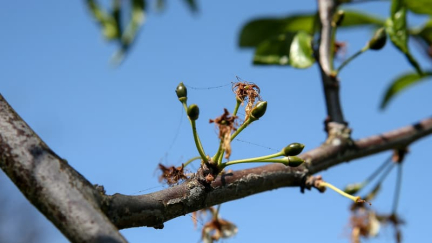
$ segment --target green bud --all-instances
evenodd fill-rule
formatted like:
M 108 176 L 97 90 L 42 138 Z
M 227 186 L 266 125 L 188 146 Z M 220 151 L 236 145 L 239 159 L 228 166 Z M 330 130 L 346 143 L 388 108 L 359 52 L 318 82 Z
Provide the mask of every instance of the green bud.
M 353 194 L 357 193 L 357 192 L 363 188 L 363 184 L 361 183 L 357 183 L 353 184 L 350 184 L 345 187 L 344 192 L 345 192 L 352 195 Z
M 387 38 L 387 35 L 384 28 L 380 28 L 375 32 L 373 37 L 372 37 L 368 43 L 369 49 L 375 50 L 379 50 L 383 48 L 385 46 Z
M 297 167 L 301 165 L 303 162 L 304 164 L 304 160 L 299 157 L 295 156 L 289 156 L 287 157 L 288 159 L 288 166 L 293 167 Z
M 336 26 L 340 26 L 342 24 L 345 14 L 343 10 L 340 10 L 336 13 L 335 14 L 333 18 L 333 22 L 334 22 Z
M 187 112 L 188 117 L 192 120 L 197 120 L 199 116 L 199 107 L 195 104 L 193 104 L 188 107 Z
M 255 120 L 257 120 L 263 116 L 265 114 L 267 106 L 267 102 L 265 101 L 259 101 L 252 110 L 251 114 L 251 118 Z
M 303 144 L 299 143 L 291 143 L 283 149 L 283 152 L 285 156 L 294 156 L 300 154 L 305 146 Z
M 183 83 L 182 81 L 177 87 L 175 91 L 180 101 L 186 101 L 187 97 L 187 89 Z

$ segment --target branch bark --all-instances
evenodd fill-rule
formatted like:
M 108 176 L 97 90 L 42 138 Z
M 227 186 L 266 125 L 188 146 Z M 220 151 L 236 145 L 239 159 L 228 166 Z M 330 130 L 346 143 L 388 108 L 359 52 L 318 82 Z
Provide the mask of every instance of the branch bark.
M 334 27 L 332 22 L 333 16 L 337 7 L 337 4 L 335 0 L 318 0 L 318 11 L 321 25 L 320 38 L 319 38 L 317 58 L 321 75 L 327 111 L 327 122 L 333 122 L 338 124 L 342 124 L 345 129 L 347 123 L 346 123 L 341 106 L 339 94 L 339 81 L 333 71 L 333 37 Z M 330 137 L 332 133 L 341 133 L 343 129 L 341 130 L 336 130 L 342 126 L 330 127 L 326 126 L 326 130 L 328 131 Z
M 118 243 L 126 241 L 106 216 L 100 209 L 101 196 L 89 182 L 49 148 L 16 113 L 0 94 L 0 167 L 33 205 L 49 219 L 71 242 L 107 242 Z
M 203 186 L 194 177 L 182 184 L 157 192 L 144 195 L 132 196 L 117 194 L 106 196 L 104 203 L 104 209 L 107 215 L 117 227 L 124 228 L 146 226 L 161 228 L 166 221 L 203 208 L 238 199 L 262 192 L 284 187 L 304 187 L 308 176 L 345 162 L 396 148 L 405 147 L 415 141 L 432 133 L 432 118 L 428 118 L 416 124 L 400 128 L 386 133 L 357 140 L 350 143 L 342 143 L 338 145 L 325 144 L 299 156 L 306 160 L 306 165 L 295 168 L 291 168 L 280 164 L 273 164 L 234 172 L 220 176 L 212 183 L 210 189 Z
M 185 214 L 211 206 L 249 196 L 258 193 L 284 187 L 307 187 L 306 182 L 309 176 L 344 162 L 388 150 L 405 147 L 415 141 L 432 133 L 432 117 L 418 123 L 385 133 L 353 141 L 349 137 L 349 130 L 344 118 L 339 98 L 339 81 L 332 71 L 332 16 L 337 6 L 335 0 L 319 0 L 319 15 L 322 26 L 319 44 L 318 57 L 327 107 L 329 142 L 300 155 L 307 162 L 296 169 L 279 164 L 273 164 L 234 172 L 217 177 L 210 185 L 204 184 L 194 176 L 182 184 L 150 194 L 133 196 L 119 194 L 105 195 L 102 190 L 98 190 L 89 182 L 49 148 L 16 113 L 0 94 L 0 166 L 32 204 L 36 206 L 71 242 L 126 242 L 117 229 L 144 226 L 162 228 L 164 222 Z
M 119 194 L 107 195 L 98 190 L 48 147 L 15 112 L 0 94 L 0 166 L 27 198 L 32 203 L 63 232 L 66 237 L 73 242 L 126 242 L 117 229 L 144 226 L 163 228 L 163 223 L 174 218 L 203 208 L 279 188 L 296 186 L 304 187 L 306 179 L 311 175 L 343 162 L 366 156 L 395 148 L 405 147 L 415 141 L 432 133 L 432 117 L 418 123 L 375 136 L 364 138 L 356 141 L 325 144 L 301 155 L 306 161 L 304 166 L 292 168 L 279 164 L 273 164 L 234 172 L 220 176 L 209 186 L 201 184 L 195 177 L 190 178 L 187 182 L 161 191 L 144 195 L 132 196 Z

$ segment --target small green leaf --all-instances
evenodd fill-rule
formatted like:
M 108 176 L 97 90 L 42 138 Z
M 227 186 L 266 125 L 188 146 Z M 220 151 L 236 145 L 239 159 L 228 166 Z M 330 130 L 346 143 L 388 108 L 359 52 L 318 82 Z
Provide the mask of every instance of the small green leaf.
M 417 73 L 408 73 L 401 76 L 400 76 L 393 81 L 387 89 L 386 91 L 380 107 L 382 109 L 386 108 L 386 107 L 391 99 L 401 92 L 405 90 L 409 87 L 426 79 L 427 78 L 432 76 L 432 71 L 428 71 L 423 74 L 424 75 L 420 75 Z
M 419 37 L 420 36 L 430 45 L 432 45 L 432 19 L 429 19 L 429 20 L 422 28 L 419 33 Z
M 198 11 L 198 7 L 196 1 L 194 0 L 185 0 L 186 3 L 189 7 L 192 12 L 196 12 Z
M 432 42 L 432 18 L 421 27 L 410 30 L 410 35 L 412 35 L 419 43 L 423 45 L 424 52 L 429 56 L 432 57 L 432 48 L 431 50 Z
M 385 22 L 385 20 L 379 17 L 362 12 L 358 11 L 350 10 L 344 10 L 344 18 L 342 22 L 341 27 L 348 27 L 361 26 L 368 25 L 383 26 Z
M 418 63 L 409 51 L 408 46 L 408 34 L 406 20 L 406 8 L 403 4 L 403 0 L 393 0 L 391 8 L 391 17 L 387 19 L 386 24 L 386 31 L 389 35 L 390 39 L 395 46 L 403 53 L 404 53 L 406 57 L 410 63 L 416 70 L 419 74 L 423 73 Z
M 255 47 L 264 41 L 288 32 L 293 32 L 304 31 L 310 34 L 314 32 L 313 28 L 315 16 L 312 12 L 311 14 L 290 15 L 284 18 L 266 18 L 256 19 L 249 22 L 243 27 L 240 33 L 239 44 L 240 47 Z M 384 25 L 384 20 L 378 17 L 363 12 L 348 10 L 344 10 L 344 19 L 341 27 L 348 27 L 368 25 L 375 25 L 380 26 Z
M 123 32 L 120 39 L 120 43 L 121 47 L 113 57 L 113 61 L 116 63 L 120 63 L 123 59 L 126 53 L 129 49 L 135 40 L 138 33 L 145 19 L 145 0 L 131 0 L 131 16 L 129 22 L 127 26 Z
M 277 36 L 264 41 L 257 46 L 254 57 L 253 63 L 260 65 L 289 65 L 289 55 L 291 43 L 294 37 L 295 33 L 288 33 L 286 34 Z
M 315 61 L 314 56 L 313 58 L 312 40 L 312 36 L 309 34 L 305 32 L 301 31 L 299 31 L 294 38 L 291 44 L 289 56 L 289 64 L 294 67 L 297 68 L 307 68 L 313 65 Z
M 247 23 L 242 29 L 240 33 L 239 44 L 240 47 L 255 47 L 264 41 L 275 37 L 288 32 L 295 32 L 301 30 L 307 31 L 312 34 L 312 30 L 314 18 L 313 15 L 308 14 L 306 15 L 297 15 L 289 16 L 286 18 L 266 18 L 253 20 Z
M 105 38 L 109 40 L 117 39 L 119 37 L 120 33 L 118 30 L 118 24 L 116 21 L 115 17 L 111 15 L 107 12 L 94 0 L 87 0 L 86 2 L 89 9 L 94 18 L 98 21 L 102 28 L 102 31 Z
M 427 14 L 432 15 L 432 1 L 430 0 L 405 0 L 405 3 L 408 9 L 413 12 L 419 14 Z

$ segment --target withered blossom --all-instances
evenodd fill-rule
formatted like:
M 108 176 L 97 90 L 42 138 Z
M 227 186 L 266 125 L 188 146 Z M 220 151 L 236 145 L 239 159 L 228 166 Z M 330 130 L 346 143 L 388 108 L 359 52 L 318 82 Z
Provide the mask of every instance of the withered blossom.
M 222 148 L 224 149 L 225 153 L 225 158 L 227 159 L 230 157 L 231 153 L 231 133 L 236 130 L 237 122 L 236 123 L 237 116 L 230 116 L 230 114 L 228 110 L 224 108 L 224 113 L 220 116 L 214 119 L 215 120 L 210 119 L 210 123 L 215 123 L 219 131 L 218 136 L 222 141 Z
M 206 214 L 207 210 L 211 215 L 211 220 L 204 225 L 202 231 L 202 239 L 204 243 L 212 243 L 221 239 L 222 238 L 229 238 L 235 235 L 238 231 L 236 225 L 229 221 L 222 219 L 215 208 L 211 207 L 206 209 L 200 210 L 194 213 L 192 218 L 193 218 L 195 226 L 196 226 L 197 217 L 199 217 Z
M 374 211 L 369 208 L 370 207 L 366 208 L 363 204 L 353 204 L 351 208 L 352 214 L 350 220 L 350 224 L 352 228 L 351 235 L 351 241 L 354 243 L 360 243 L 362 238 L 368 238 L 377 236 L 381 227 L 385 225 L 392 225 L 395 231 L 395 239 L 397 243 L 401 243 L 401 234 L 400 225 L 404 224 L 403 220 L 402 220 L 395 214 L 386 215 L 382 214 L 378 214 Z
M 256 84 L 248 82 L 244 81 L 246 82 L 238 82 L 234 83 L 232 88 L 234 93 L 236 94 L 236 98 L 242 102 L 241 104 L 244 105 L 244 102 L 247 101 L 247 106 L 246 104 L 245 111 L 246 115 L 245 119 L 246 121 L 249 117 L 256 99 L 261 100 L 261 98 L 259 94 L 260 93 L 260 89 Z
M 184 165 L 182 164 L 181 166 L 177 167 L 173 166 L 167 167 L 159 163 L 158 167 L 162 172 L 161 176 L 160 174 L 159 180 L 160 182 L 164 181 L 169 185 L 173 185 L 178 183 L 179 181 L 187 179 L 187 177 L 185 174 L 184 169 Z

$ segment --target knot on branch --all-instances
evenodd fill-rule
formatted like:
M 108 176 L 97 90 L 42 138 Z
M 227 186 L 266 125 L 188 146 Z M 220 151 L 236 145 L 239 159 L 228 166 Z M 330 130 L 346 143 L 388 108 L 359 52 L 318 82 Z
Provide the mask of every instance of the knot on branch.
M 320 192 L 322 193 L 325 192 L 326 188 L 320 186 L 320 182 L 322 182 L 322 175 L 314 176 L 306 175 L 308 176 L 305 176 L 301 185 L 301 193 L 304 193 L 305 189 L 311 190 L 311 188 L 315 188 Z
M 219 167 L 215 164 L 210 162 L 203 162 L 200 167 L 196 174 L 197 175 L 197 179 L 206 189 L 210 189 L 211 188 L 211 184 L 216 178 L 220 171 Z
M 352 130 L 346 125 L 348 124 L 334 122 L 330 122 L 326 121 L 325 124 L 325 130 L 328 134 L 328 138 L 325 142 L 325 144 L 336 146 L 342 145 L 344 143 L 351 141 L 351 134 Z

